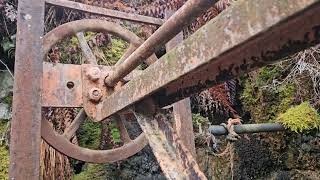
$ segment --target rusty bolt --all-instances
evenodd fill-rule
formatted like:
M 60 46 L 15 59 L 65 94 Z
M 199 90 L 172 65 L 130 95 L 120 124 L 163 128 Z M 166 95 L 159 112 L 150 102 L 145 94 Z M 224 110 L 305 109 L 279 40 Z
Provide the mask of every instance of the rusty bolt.
M 90 88 L 89 95 L 89 99 L 94 102 L 99 102 L 102 96 L 102 91 L 98 88 L 92 88 L 91 90 Z
M 93 67 L 91 68 L 90 68 L 87 74 L 88 78 L 93 81 L 97 81 L 100 77 L 101 76 L 101 72 L 99 68 L 97 67 Z

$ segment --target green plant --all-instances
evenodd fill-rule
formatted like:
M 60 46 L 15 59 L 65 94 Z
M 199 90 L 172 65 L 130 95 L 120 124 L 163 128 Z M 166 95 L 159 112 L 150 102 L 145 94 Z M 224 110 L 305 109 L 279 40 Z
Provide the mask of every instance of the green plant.
M 1 180 L 5 180 L 8 179 L 8 175 L 9 161 L 9 153 L 8 148 L 4 145 L 0 145 L 0 178 Z M 8 122 L 0 119 L 0 138 L 2 135 L 6 130 L 7 124 Z
M 253 121 L 258 123 L 265 122 L 274 122 L 279 114 L 284 112 L 294 103 L 296 88 L 293 84 L 287 83 L 275 86 L 272 84 L 274 80 L 281 79 L 282 75 L 281 76 L 282 72 L 278 65 L 272 65 L 260 69 L 258 73 L 253 77 L 247 77 L 246 79 L 242 79 L 242 85 L 244 88 L 241 94 L 241 99 L 245 110 L 250 112 Z
M 91 149 L 97 149 L 100 143 L 101 133 L 101 125 L 100 123 L 96 123 L 92 121 L 87 119 L 79 129 L 77 132 L 78 141 L 80 146 L 83 147 Z
M 202 131 L 202 128 L 206 126 L 207 124 L 208 126 L 209 120 L 209 119 L 200 115 L 201 114 L 192 114 L 192 120 L 194 129 L 198 131 Z
M 108 127 L 109 131 L 110 133 L 111 131 L 111 136 L 113 143 L 121 143 L 120 131 L 117 127 L 115 122 L 111 122 Z
M 114 65 L 122 56 L 126 49 L 128 45 L 128 43 L 121 39 L 115 38 L 113 37 L 111 40 L 111 44 L 106 48 L 104 50 L 103 48 L 106 59 L 107 62 L 103 62 L 100 64 Z
M 100 164 L 88 164 L 84 171 L 78 174 L 74 175 L 73 180 L 102 180 L 106 179 L 105 170 L 104 166 Z
M 316 129 L 314 128 L 319 129 L 320 127 L 320 116 L 317 112 L 309 103 L 310 102 L 304 102 L 299 105 L 288 109 L 285 113 L 280 114 L 277 119 L 278 121 L 284 125 L 284 126 L 292 131 L 299 133 L 307 130 Z

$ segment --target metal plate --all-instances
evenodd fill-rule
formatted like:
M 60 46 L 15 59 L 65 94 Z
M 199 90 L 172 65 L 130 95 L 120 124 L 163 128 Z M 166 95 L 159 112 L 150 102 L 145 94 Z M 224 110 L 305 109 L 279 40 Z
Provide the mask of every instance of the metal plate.
M 43 64 L 42 97 L 42 107 L 83 107 L 82 90 L 82 76 L 81 65 L 64 64 L 56 63 L 56 64 L 44 62 Z

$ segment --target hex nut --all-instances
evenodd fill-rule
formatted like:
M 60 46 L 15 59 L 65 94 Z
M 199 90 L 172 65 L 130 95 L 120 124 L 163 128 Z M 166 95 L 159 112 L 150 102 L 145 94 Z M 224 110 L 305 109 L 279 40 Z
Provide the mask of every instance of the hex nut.
M 94 67 L 90 68 L 87 74 L 88 78 L 92 81 L 97 81 L 101 76 L 101 72 L 99 68 L 97 67 Z
M 92 88 L 91 90 L 90 88 L 89 95 L 89 99 L 94 102 L 99 102 L 102 97 L 102 91 L 98 88 Z

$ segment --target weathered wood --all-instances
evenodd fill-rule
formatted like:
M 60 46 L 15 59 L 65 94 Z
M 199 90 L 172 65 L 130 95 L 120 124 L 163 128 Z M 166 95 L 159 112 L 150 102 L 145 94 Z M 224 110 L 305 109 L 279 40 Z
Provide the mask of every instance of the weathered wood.
M 112 10 L 95 6 L 88 5 L 81 3 L 71 1 L 67 0 L 46 0 L 46 3 L 57 6 L 64 7 L 81 11 L 88 12 L 94 14 L 96 14 L 108 17 L 121 19 L 135 22 L 144 23 L 154 25 L 162 25 L 164 21 L 162 19 L 145 16 L 136 14 L 122 12 L 120 11 Z
M 20 180 L 30 179 L 31 180 L 39 179 L 40 175 L 40 149 L 41 137 L 40 133 L 41 123 L 41 93 L 42 65 L 43 57 L 42 38 L 44 30 L 44 8 L 45 4 L 44 0 L 19 0 L 18 6 L 17 25 L 17 35 L 15 61 L 15 67 L 13 107 L 13 117 L 11 122 L 10 157 L 9 179 Z
M 185 99 L 178 102 L 174 103 L 173 108 L 173 113 L 175 121 L 175 129 L 177 133 L 177 135 L 185 146 L 191 153 L 193 157 L 196 157 L 196 153 L 195 146 L 193 128 L 192 119 L 192 115 L 190 101 L 190 97 Z M 183 33 L 181 32 L 166 44 L 166 49 L 168 53 L 171 50 L 176 46 L 183 41 Z M 175 12 L 172 10 L 166 10 L 165 14 L 165 18 L 168 19 Z
M 278 61 L 287 56 L 312 46 L 316 44 L 320 43 L 320 0 L 284 0 L 280 1 L 276 0 L 252 0 L 234 2 L 233 6 L 227 9 L 196 32 L 186 40 L 144 71 L 140 76 L 133 79 L 119 90 L 104 100 L 103 105 L 99 111 L 102 115 L 101 118 L 107 117 L 151 95 L 161 106 L 163 106 L 176 102 L 195 93 L 230 79 L 249 72 L 258 68 Z

